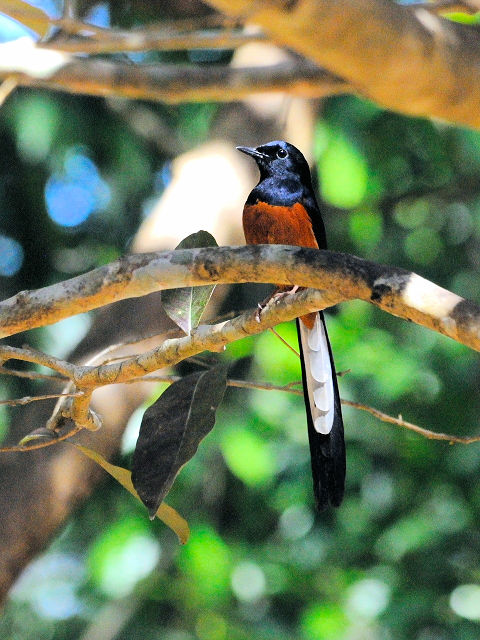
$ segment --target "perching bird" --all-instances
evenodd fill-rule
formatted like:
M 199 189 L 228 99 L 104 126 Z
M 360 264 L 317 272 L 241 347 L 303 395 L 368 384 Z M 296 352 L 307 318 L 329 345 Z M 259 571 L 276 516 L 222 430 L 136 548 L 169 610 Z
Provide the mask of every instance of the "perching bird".
M 260 171 L 260 180 L 248 197 L 243 210 L 243 226 L 247 244 L 281 244 L 326 249 L 326 238 L 324 225 L 314 193 L 308 164 L 300 151 L 292 145 L 283 141 L 273 141 L 255 148 L 237 147 L 238 150 L 254 158 Z M 314 493 L 317 508 L 320 512 L 330 505 L 338 507 L 343 499 L 346 465 L 342 414 L 334 364 L 323 313 L 314 312 L 297 319 L 297 326 L 307 419 Z

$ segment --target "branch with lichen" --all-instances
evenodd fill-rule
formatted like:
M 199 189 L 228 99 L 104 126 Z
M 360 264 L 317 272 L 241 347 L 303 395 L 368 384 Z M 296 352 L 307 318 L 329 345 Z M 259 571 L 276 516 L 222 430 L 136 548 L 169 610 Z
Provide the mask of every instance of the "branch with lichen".
M 320 250 L 280 245 L 259 245 L 239 247 L 212 247 L 127 255 L 111 263 L 74 278 L 33 291 L 24 291 L 0 303 L 0 338 L 41 326 L 48 325 L 73 315 L 95 309 L 120 300 L 141 296 L 164 289 L 211 284 L 227 284 L 248 282 L 296 285 L 321 291 L 301 291 L 265 311 L 260 331 L 308 312 L 357 298 L 373 304 L 387 312 L 427 327 L 452 338 L 475 350 L 480 350 L 480 307 L 442 288 L 412 272 L 362 259 L 352 255 Z M 179 339 L 178 347 L 185 358 L 204 349 L 218 350 L 222 344 L 259 331 L 254 319 L 247 315 L 210 327 L 200 327 L 189 337 Z M 81 374 L 81 383 L 92 385 L 123 381 L 123 375 L 113 363 L 105 368 L 98 380 L 87 370 Z M 142 361 L 140 366 L 171 365 L 170 347 L 164 347 L 164 351 Z
M 480 350 L 480 307 L 408 271 L 371 262 L 346 254 L 277 245 L 260 245 L 245 247 L 218 247 L 131 255 L 72 279 L 34 291 L 25 291 L 0 303 L 0 333 L 2 337 L 55 322 L 61 319 L 123 299 L 145 295 L 158 290 L 211 283 L 266 282 L 307 287 L 294 294 L 271 301 L 262 312 L 260 323 L 253 309 L 231 319 L 209 325 L 200 325 L 188 335 L 163 339 L 156 347 L 140 354 L 98 363 L 94 361 L 84 365 L 77 365 L 31 349 L 0 345 L 0 364 L 16 359 L 43 365 L 69 381 L 64 393 L 47 425 L 52 433 L 64 437 L 65 420 L 72 420 L 76 428 L 99 429 L 100 419 L 90 408 L 91 396 L 95 389 L 107 385 L 141 380 L 147 375 L 205 351 L 222 351 L 226 344 L 261 332 L 278 324 L 346 300 L 359 299 L 369 302 L 390 313 L 442 333 L 476 350 Z M 388 421 L 412 428 L 401 419 L 392 418 Z M 444 434 L 443 439 L 460 441 L 457 437 Z M 379 417 L 382 412 L 368 409 Z

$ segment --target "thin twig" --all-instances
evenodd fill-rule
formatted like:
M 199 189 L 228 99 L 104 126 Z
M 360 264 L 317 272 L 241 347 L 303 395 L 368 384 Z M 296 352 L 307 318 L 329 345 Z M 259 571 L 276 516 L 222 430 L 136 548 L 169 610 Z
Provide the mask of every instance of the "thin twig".
M 164 31 L 172 34 L 179 33 L 186 33 L 203 30 L 220 28 L 229 29 L 240 28 L 241 24 L 236 20 L 219 13 L 207 15 L 207 16 L 166 21 L 157 21 L 137 29 L 133 29 L 132 32 L 141 31 L 145 33 Z M 94 25 L 79 20 L 66 17 L 62 17 L 57 19 L 51 18 L 51 24 L 68 33 L 75 34 L 90 33 L 92 37 L 100 39 L 113 32 L 112 28 L 107 28 Z
M 401 416 L 397 418 L 384 413 L 377 409 L 360 403 L 342 399 L 341 401 L 343 405 L 349 406 L 369 413 L 382 421 L 406 428 L 415 432 L 429 439 L 447 441 L 451 444 L 457 443 L 462 444 L 470 444 L 480 441 L 480 436 L 459 436 L 431 431 L 404 420 Z
M 344 399 L 341 400 L 342 405 L 368 412 L 381 421 L 411 430 L 428 439 L 435 440 L 447 441 L 451 444 L 470 444 L 480 441 L 480 436 L 461 436 L 436 432 L 424 428 L 404 420 L 401 416 L 396 418 L 377 409 L 364 404 Z M 247 381 L 235 379 L 227 379 L 227 386 L 246 389 L 284 392 L 303 397 L 303 390 L 292 388 L 299 385 L 302 381 L 294 381 L 282 386 L 259 382 Z M 75 435 L 83 428 L 76 426 L 73 430 L 56 438 L 32 445 L 5 447 L 0 448 L 0 452 L 19 451 L 26 451 L 46 447 Z M 162 382 L 171 384 L 180 380 L 182 376 L 155 374 L 128 381 L 129 384 L 141 382 Z M 49 397 L 60 397 L 56 395 L 32 398 L 40 400 Z M 20 404 L 23 399 L 19 401 L 10 401 Z M 63 394 L 67 395 L 81 395 L 79 394 Z
M 270 391 L 279 391 L 288 392 L 300 396 L 304 393 L 300 390 L 293 389 L 293 386 L 301 384 L 301 381 L 292 382 L 282 386 L 275 385 L 268 383 L 246 381 L 235 379 L 227 379 L 227 386 L 248 389 L 256 389 Z M 130 380 L 128 384 L 140 382 L 162 382 L 170 384 L 181 380 L 181 376 L 163 374 L 156 374 L 146 376 L 134 380 Z
M 38 372 L 30 371 L 24 371 L 15 369 L 11 369 L 4 367 L 0 366 L 0 375 L 7 375 L 22 378 L 34 380 L 44 380 L 64 382 L 68 381 L 68 378 L 62 376 L 43 374 Z
M 298 357 L 300 357 L 300 356 L 299 352 L 294 349 L 276 330 L 272 327 L 271 326 L 270 330 L 282 343 Z
M 348 400 L 341 398 L 342 405 L 349 406 L 359 410 L 366 411 L 383 422 L 385 422 L 409 429 L 429 439 L 447 441 L 451 443 L 470 444 L 480 441 L 480 436 L 459 436 L 431 431 L 407 421 L 400 416 L 396 418 L 377 409 L 364 404 Z M 230 379 L 226 381 L 228 386 L 249 389 L 256 389 L 270 391 L 277 391 L 289 393 L 294 395 L 303 396 L 303 391 L 291 387 L 299 385 L 302 381 L 295 381 L 283 386 L 279 386 L 267 383 Z M 150 382 L 161 382 L 172 383 L 181 379 L 181 376 L 159 375 L 150 375 L 129 382 L 133 383 L 142 381 Z
M 43 45 L 49 48 L 67 52 L 87 54 L 108 54 L 124 52 L 163 51 L 177 51 L 199 49 L 235 49 L 242 45 L 254 42 L 265 41 L 265 36 L 259 32 L 231 31 L 217 31 L 182 33 L 169 32 L 162 27 L 158 31 L 141 29 L 126 31 L 116 31 L 104 32 L 102 37 L 59 37 Z
M 106 355 L 116 350 L 130 346 L 136 345 L 146 341 L 153 340 L 161 342 L 167 339 L 182 337 L 185 333 L 177 327 L 159 334 L 153 333 L 142 336 L 111 345 L 98 352 L 85 363 L 91 365 L 101 360 L 102 365 L 132 357 L 131 355 L 125 355 L 102 359 Z M 69 381 L 68 377 L 57 375 L 44 374 L 33 371 L 26 371 L 8 368 L 0 365 L 0 375 L 6 375 L 25 379 L 54 381 L 64 383 Z M 215 317 L 210 321 L 215 323 L 222 322 L 233 318 L 240 311 L 230 311 Z M 200 363 L 199 359 L 192 357 L 189 361 Z M 205 362 L 201 364 L 205 367 Z
M 137 337 L 114 344 L 108 346 L 93 356 L 84 364 L 92 365 L 101 361 L 101 364 L 107 364 L 111 362 L 117 361 L 133 357 L 130 355 L 114 356 L 110 358 L 102 359 L 102 357 L 119 349 L 140 344 L 147 341 L 154 340 L 159 343 L 163 342 L 168 339 L 173 339 L 185 336 L 185 332 L 177 327 L 161 333 L 152 333 L 139 337 Z M 212 323 L 219 323 L 233 318 L 239 313 L 244 311 L 230 311 L 229 311 L 208 321 Z M 2 369 L 0 366 L 0 373 L 2 373 Z
M 21 452 L 34 450 L 43 448 L 47 447 L 74 436 L 81 431 L 85 427 L 77 425 L 74 425 L 69 431 L 61 435 L 57 435 L 50 440 L 41 441 L 33 444 L 20 445 L 16 445 L 4 447 L 0 447 L 0 453 L 5 452 Z
M 0 70 L 0 78 L 15 74 L 20 85 L 41 88 L 51 88 L 77 94 L 156 100 L 170 104 L 212 101 L 229 102 L 259 93 L 280 92 L 318 98 L 352 92 L 352 88 L 342 79 L 304 60 L 295 59 L 268 66 L 235 67 L 225 64 L 211 65 L 179 64 L 133 64 L 129 61 L 100 59 L 92 56 L 80 57 L 64 52 L 49 50 L 50 54 L 63 54 L 64 64 L 45 78 L 31 73 L 18 71 L 12 63 L 12 69 Z
M 77 392 L 73 393 L 49 394 L 44 395 L 34 396 L 25 396 L 21 398 L 6 400 L 0 400 L 0 406 L 23 406 L 32 402 L 45 400 L 66 397 L 78 397 L 84 395 L 83 392 Z

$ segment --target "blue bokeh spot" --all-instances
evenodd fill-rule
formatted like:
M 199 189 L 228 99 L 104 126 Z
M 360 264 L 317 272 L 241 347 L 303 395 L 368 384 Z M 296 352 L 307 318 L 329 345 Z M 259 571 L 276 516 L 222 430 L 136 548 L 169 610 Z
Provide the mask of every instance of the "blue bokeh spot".
M 106 182 L 102 179 L 94 162 L 84 153 L 78 149 L 73 148 L 66 154 L 63 166 L 63 171 L 51 175 L 47 182 L 45 189 L 45 196 L 48 214 L 54 222 L 65 227 L 75 227 L 86 221 L 90 214 L 107 206 L 110 200 L 110 190 Z
M 22 266 L 24 258 L 24 252 L 22 246 L 15 240 L 9 237 L 0 234 L 0 276 L 10 277 L 16 274 Z

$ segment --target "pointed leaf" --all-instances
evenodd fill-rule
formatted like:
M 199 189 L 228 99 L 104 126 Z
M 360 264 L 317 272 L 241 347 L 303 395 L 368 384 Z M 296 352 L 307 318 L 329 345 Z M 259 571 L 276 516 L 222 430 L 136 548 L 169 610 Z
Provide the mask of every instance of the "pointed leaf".
M 170 386 L 155 403 L 146 410 L 141 425 L 132 463 L 132 482 L 141 499 L 148 508 L 151 517 L 155 512 L 172 485 L 177 474 L 183 465 L 191 459 L 196 452 L 199 444 L 214 426 L 216 410 L 223 396 L 226 386 L 227 367 L 222 364 L 204 372 L 195 373 L 187 376 Z
M 209 301 L 215 287 L 215 285 L 205 285 L 207 286 L 178 288 L 163 291 L 161 295 L 162 304 L 167 314 L 185 333 L 189 335 L 192 329 L 198 326 L 202 315 Z M 218 246 L 214 237 L 206 231 L 200 231 L 188 236 L 180 242 L 176 249 L 199 248 L 203 247 Z
M 83 446 L 74 444 L 78 450 L 101 466 L 107 472 L 135 497 L 140 500 L 140 498 L 133 485 L 131 477 L 131 472 L 127 469 L 111 464 L 99 453 Z M 178 513 L 175 509 L 162 502 L 154 514 L 176 533 L 179 539 L 180 543 L 184 544 L 187 542 L 190 533 L 188 524 Z

